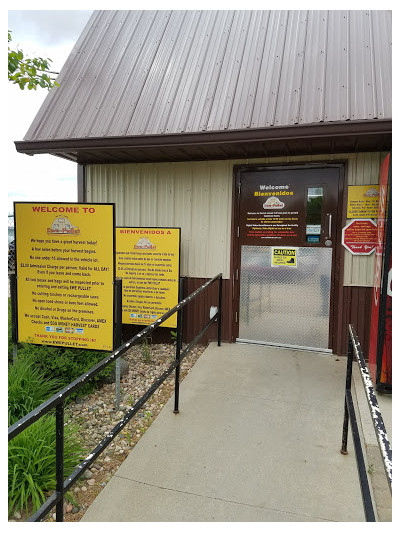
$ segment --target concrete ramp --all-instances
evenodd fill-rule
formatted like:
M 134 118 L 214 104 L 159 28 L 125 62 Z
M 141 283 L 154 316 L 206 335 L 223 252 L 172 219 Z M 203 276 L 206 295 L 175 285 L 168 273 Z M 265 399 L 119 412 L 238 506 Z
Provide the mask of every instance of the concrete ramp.
M 181 385 L 180 413 L 174 415 L 172 398 L 85 514 L 82 521 L 119 521 L 184 522 L 197 521 L 250 522 L 365 521 L 353 446 L 349 439 L 349 456 L 340 455 L 343 418 L 346 359 L 327 354 L 241 344 L 225 344 L 219 347 L 213 342 L 205 351 Z

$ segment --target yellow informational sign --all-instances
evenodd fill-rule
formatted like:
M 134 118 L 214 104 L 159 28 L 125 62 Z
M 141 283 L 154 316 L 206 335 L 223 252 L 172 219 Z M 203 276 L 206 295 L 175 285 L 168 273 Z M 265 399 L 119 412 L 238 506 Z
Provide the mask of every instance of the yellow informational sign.
M 116 232 L 116 276 L 122 278 L 122 323 L 130 324 L 148 325 L 158 319 L 170 309 L 176 306 L 178 301 L 180 250 L 180 228 L 137 228 L 117 227 Z M 173 315 L 160 326 L 176 328 L 177 324 L 177 314 Z
M 296 268 L 297 266 L 297 248 L 289 247 L 272 247 L 272 267 L 282 267 L 280 266 Z
M 14 203 L 16 243 L 17 300 L 18 310 L 18 340 L 22 342 L 103 350 L 113 350 L 113 323 L 114 242 L 115 230 L 114 204 L 36 203 Z
M 378 214 L 379 194 L 379 185 L 364 185 L 362 186 L 349 186 L 348 189 L 347 218 L 362 218 L 368 219 L 373 218 L 377 218 Z

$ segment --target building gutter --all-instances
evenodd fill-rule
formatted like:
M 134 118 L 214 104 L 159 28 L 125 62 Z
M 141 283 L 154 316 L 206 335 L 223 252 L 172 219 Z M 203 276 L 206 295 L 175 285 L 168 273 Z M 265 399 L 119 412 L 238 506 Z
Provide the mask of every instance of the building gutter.
M 336 138 L 340 137 L 378 135 L 387 135 L 392 133 L 392 119 L 373 120 L 324 123 L 278 127 L 273 126 L 266 128 L 188 133 L 180 133 L 156 135 L 129 136 L 65 139 L 31 140 L 15 141 L 16 151 L 30 155 L 43 153 L 78 152 L 82 150 L 122 150 L 138 148 L 142 149 L 157 148 L 187 148 L 196 146 L 219 145 L 266 142 L 271 141 L 290 141 L 310 139 Z

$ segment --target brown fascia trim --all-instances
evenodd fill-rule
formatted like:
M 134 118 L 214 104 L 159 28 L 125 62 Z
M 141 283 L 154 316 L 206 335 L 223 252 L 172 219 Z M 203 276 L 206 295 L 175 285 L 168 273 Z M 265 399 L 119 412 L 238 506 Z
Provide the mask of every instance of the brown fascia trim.
M 392 134 L 392 119 L 387 119 L 377 120 L 338 122 L 303 125 L 294 125 L 282 127 L 273 126 L 266 128 L 239 130 L 230 130 L 213 132 L 187 133 L 156 135 L 108 137 L 94 138 L 64 139 L 32 141 L 15 141 L 16 151 L 31 155 L 42 153 L 67 152 L 83 150 L 103 150 L 139 148 L 176 147 L 204 146 L 212 144 L 231 144 L 249 142 L 285 141 L 298 139 L 372 135 L 381 134 Z

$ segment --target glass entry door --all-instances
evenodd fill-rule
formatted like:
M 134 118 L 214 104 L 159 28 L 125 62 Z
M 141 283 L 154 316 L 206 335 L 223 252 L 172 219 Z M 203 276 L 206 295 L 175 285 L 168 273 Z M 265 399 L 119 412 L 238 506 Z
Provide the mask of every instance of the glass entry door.
M 239 286 L 239 316 L 238 341 L 256 342 L 282 346 L 304 347 L 320 350 L 329 350 L 331 346 L 332 301 L 331 297 L 333 281 L 332 268 L 335 257 L 339 172 L 339 168 L 297 168 L 248 170 L 240 172 L 239 220 L 238 234 L 239 264 L 238 274 Z

